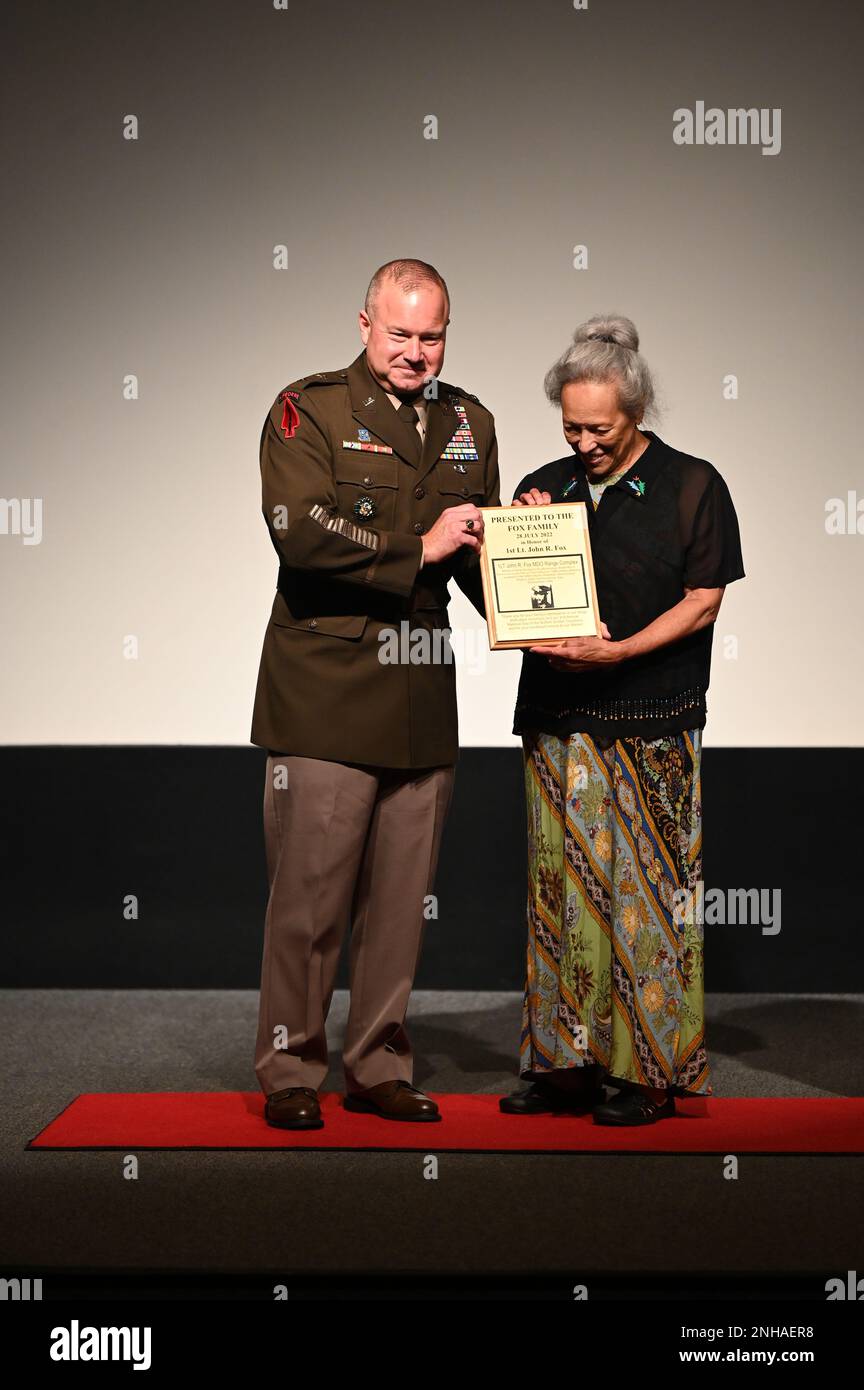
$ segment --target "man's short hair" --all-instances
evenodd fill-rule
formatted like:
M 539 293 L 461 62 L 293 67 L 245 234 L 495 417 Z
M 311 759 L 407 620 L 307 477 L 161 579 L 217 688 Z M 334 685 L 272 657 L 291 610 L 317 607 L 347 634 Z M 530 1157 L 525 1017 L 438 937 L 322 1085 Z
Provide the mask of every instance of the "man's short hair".
M 449 317 L 450 300 L 448 288 L 442 276 L 432 265 L 417 259 L 396 259 L 384 264 L 374 273 L 367 290 L 364 305 L 365 313 L 371 318 L 380 287 L 385 279 L 392 279 L 407 293 L 424 285 L 434 285 L 441 289 L 445 298 Z

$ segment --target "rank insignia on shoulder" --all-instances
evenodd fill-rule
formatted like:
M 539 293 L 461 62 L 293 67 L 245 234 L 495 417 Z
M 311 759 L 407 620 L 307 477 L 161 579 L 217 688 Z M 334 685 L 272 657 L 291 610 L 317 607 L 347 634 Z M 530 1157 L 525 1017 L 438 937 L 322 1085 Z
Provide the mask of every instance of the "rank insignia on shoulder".
M 373 499 L 367 495 L 361 495 L 355 503 L 353 509 L 355 515 L 363 520 L 367 520 L 373 517 L 377 513 L 377 508 Z

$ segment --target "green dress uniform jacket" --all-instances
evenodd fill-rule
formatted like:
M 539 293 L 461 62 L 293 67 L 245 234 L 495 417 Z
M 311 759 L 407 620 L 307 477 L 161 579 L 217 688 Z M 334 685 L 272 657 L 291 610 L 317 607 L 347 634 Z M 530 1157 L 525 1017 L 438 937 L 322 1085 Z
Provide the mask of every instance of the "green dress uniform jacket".
M 434 631 L 448 626 L 448 582 L 453 577 L 481 614 L 484 610 L 478 554 L 466 546 L 445 561 L 422 566 L 422 537 L 446 508 L 470 501 L 479 506 L 500 504 L 497 447 L 493 417 L 473 395 L 439 381 L 437 398 L 429 399 L 425 440 L 397 414 L 383 387 L 370 375 L 364 351 L 347 369 L 304 377 L 280 393 L 264 424 L 261 440 L 262 511 L 279 558 L 277 589 L 264 638 L 253 713 L 251 743 L 282 753 L 318 759 L 404 769 L 454 764 L 459 754 L 454 662 L 439 659 L 449 648 Z M 427 647 L 439 661 L 382 663 L 380 635 L 395 631 L 407 656 L 417 629 L 428 632 Z

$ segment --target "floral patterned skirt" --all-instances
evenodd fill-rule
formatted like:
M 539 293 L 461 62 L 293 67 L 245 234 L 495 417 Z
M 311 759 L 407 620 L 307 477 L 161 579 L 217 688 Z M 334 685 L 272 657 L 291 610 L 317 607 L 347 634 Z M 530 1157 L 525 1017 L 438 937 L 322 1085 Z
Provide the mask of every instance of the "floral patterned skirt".
M 701 730 L 694 729 L 649 741 L 638 736 L 600 741 L 580 732 L 563 739 L 543 733 L 522 736 L 528 820 L 528 942 L 519 1071 L 525 1079 L 553 1070 L 599 1063 L 610 1079 L 672 1090 L 677 1093 L 712 1095 L 704 1037 L 703 933 L 683 888 L 694 894 L 702 873 L 701 800 Z

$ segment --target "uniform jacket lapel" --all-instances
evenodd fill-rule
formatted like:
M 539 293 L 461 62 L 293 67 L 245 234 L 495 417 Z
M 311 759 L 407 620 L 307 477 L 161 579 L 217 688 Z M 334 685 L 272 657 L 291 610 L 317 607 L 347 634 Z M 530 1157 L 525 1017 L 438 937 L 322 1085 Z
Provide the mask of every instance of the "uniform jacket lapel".
M 440 456 L 455 433 L 459 423 L 458 417 L 449 400 L 445 396 L 429 400 L 428 404 L 426 433 L 422 453 L 419 472 L 420 479 L 426 476 L 436 464 Z
M 420 457 L 420 440 L 416 429 L 399 418 L 383 387 L 376 382 L 369 372 L 364 350 L 347 369 L 353 418 L 374 436 L 390 446 L 399 457 L 413 468 L 417 468 Z

